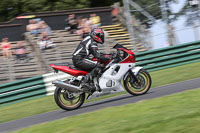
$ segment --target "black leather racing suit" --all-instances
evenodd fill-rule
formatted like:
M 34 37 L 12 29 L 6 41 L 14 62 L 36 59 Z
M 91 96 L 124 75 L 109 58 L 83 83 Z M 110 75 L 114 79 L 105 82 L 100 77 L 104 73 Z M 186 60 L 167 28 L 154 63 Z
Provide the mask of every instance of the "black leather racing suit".
M 79 68 L 86 71 L 91 71 L 90 75 L 92 79 L 95 75 L 96 77 L 96 71 L 100 69 L 98 68 L 102 68 L 102 65 L 96 61 L 92 61 L 89 57 L 91 55 L 92 55 L 99 60 L 101 60 L 105 61 L 111 59 L 107 57 L 105 57 L 105 55 L 99 52 L 98 49 L 97 43 L 89 36 L 87 36 L 87 37 L 83 39 L 75 50 L 73 54 L 72 60 L 75 67 Z

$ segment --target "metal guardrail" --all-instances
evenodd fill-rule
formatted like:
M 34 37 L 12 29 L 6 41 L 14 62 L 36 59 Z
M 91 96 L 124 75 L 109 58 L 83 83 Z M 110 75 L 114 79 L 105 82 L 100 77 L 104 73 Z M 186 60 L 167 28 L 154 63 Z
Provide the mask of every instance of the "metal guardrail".
M 43 76 L 36 76 L 38 77 L 29 78 L 22 80 L 17 81 L 5 84 L 0 85 L 0 105 L 3 104 L 20 100 L 28 98 L 33 97 L 39 96 L 46 95 L 45 83 L 43 81 Z
M 136 59 L 137 63 L 135 63 L 139 66 L 142 66 L 149 71 L 155 71 L 168 68 L 177 66 L 194 62 L 196 62 L 200 61 L 200 41 L 197 41 L 192 43 L 188 43 L 172 46 L 165 48 L 157 49 L 139 53 L 136 54 Z
M 195 62 L 200 61 L 200 41 L 195 42 L 183 44 L 160 49 L 152 50 L 144 52 L 136 53 L 137 63 L 135 63 L 139 66 L 142 66 L 149 71 L 155 71 L 172 67 L 175 67 L 181 65 Z M 52 84 L 51 82 L 56 79 L 61 79 L 59 80 L 65 79 L 69 77 L 69 75 L 64 73 L 53 74 L 53 73 L 43 75 L 18 81 L 0 85 L 0 106 L 3 105 L 14 102 L 28 99 L 40 96 L 49 95 L 53 94 L 55 88 Z
M 54 93 L 55 87 L 51 82 L 57 79 L 62 80 L 66 79 L 70 77 L 71 76 L 65 73 L 60 72 L 58 73 L 50 73 L 39 76 L 34 77 L 9 83 L 0 85 L 0 106 L 3 106 L 12 103 L 23 101 L 39 97 L 48 95 L 52 95 Z

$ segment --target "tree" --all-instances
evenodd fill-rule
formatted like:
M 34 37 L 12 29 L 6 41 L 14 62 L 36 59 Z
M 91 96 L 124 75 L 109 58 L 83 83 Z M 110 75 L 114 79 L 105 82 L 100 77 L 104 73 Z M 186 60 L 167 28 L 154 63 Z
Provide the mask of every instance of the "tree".
M 106 6 L 110 6 L 114 4 L 113 3 L 117 2 L 121 2 L 122 5 L 122 0 L 0 0 L 0 21 L 7 21 L 23 13 L 32 12 L 37 12 L 52 11 L 65 10 L 72 9 L 89 8 Z M 134 0 L 136 3 L 146 10 L 153 16 L 157 19 L 161 19 L 161 12 L 160 7 L 159 0 Z M 144 16 L 140 13 L 136 11 L 132 12 L 137 18 L 141 20 L 141 22 L 147 23 L 148 22 L 145 16 Z M 167 0 L 168 3 L 177 1 L 175 0 Z M 169 9 L 169 14 L 171 14 L 171 12 Z
M 114 4 L 116 2 L 121 2 L 122 4 L 122 1 L 120 0 L 90 0 L 90 7 L 97 7 L 110 6 Z
M 155 19 L 160 20 L 158 19 L 162 19 L 162 8 L 160 0 L 147 0 L 149 1 L 143 0 L 134 0 L 134 2 L 135 2 L 145 10 L 152 15 Z M 176 13 L 173 13 L 172 9 L 170 7 L 171 4 L 176 3 L 179 1 L 177 0 L 165 0 L 166 9 L 167 15 L 167 22 L 170 23 L 176 20 Z M 151 24 L 147 18 L 148 17 L 146 17 L 136 10 L 132 8 L 133 12 L 133 16 L 134 14 L 138 20 L 139 19 L 142 23 L 142 24 L 146 24 L 147 26 L 151 26 Z
M 200 4 L 198 0 L 189 0 L 187 1 L 186 1 L 183 7 L 179 13 L 178 15 L 180 16 L 181 15 L 185 15 L 187 19 L 186 20 L 186 26 L 192 26 L 194 33 L 195 41 L 200 39 L 199 37 L 199 33 L 198 29 L 200 22 L 199 20 L 200 16 L 200 12 L 199 8 L 200 8 L 199 4 Z
M 1 22 L 10 20 L 10 19 L 15 17 L 23 13 L 36 12 L 52 11 L 65 10 L 72 9 L 89 8 L 90 6 L 90 1 L 88 0 L 0 0 L 0 20 Z
M 0 21 L 4 21 L 10 19 L 13 13 L 12 11 L 13 9 L 13 5 L 12 0 L 11 1 L 7 0 L 1 0 L 0 3 Z

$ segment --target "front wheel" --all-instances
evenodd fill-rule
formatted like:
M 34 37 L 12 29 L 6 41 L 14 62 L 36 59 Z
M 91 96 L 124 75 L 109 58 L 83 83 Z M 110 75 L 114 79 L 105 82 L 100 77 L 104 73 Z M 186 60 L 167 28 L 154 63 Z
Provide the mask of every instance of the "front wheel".
M 128 75 L 124 80 L 124 86 L 127 92 L 133 95 L 142 95 L 144 94 L 150 89 L 151 85 L 151 77 L 147 71 L 143 69 L 141 69 L 135 77 L 132 77 L 132 76 L 129 72 Z M 138 80 L 134 79 L 137 78 L 137 79 Z
M 76 96 L 75 96 L 71 93 L 70 93 L 64 89 L 62 88 L 56 88 L 54 95 L 54 98 L 57 105 L 61 108 L 65 110 L 71 110 L 79 108 L 84 102 L 85 100 L 85 93 L 80 94 Z

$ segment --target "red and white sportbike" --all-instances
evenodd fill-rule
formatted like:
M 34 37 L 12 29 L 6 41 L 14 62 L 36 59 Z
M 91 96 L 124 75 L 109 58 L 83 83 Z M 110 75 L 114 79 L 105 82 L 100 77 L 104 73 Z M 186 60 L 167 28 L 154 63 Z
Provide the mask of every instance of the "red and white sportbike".
M 93 84 L 95 85 L 96 91 L 91 93 L 84 92 L 81 84 L 81 80 L 88 72 L 78 69 L 74 68 L 74 67 L 67 64 L 51 64 L 50 66 L 57 72 L 62 71 L 73 76 L 71 78 L 64 81 L 53 81 L 53 84 L 57 87 L 54 94 L 55 101 L 59 107 L 65 110 L 71 110 L 79 108 L 83 104 L 86 99 L 90 99 L 95 98 L 106 95 L 124 91 L 124 89 L 129 93 L 133 95 L 142 95 L 146 93 L 150 89 L 151 85 L 151 78 L 148 72 L 143 69 L 142 67 L 136 66 L 135 54 L 132 51 L 128 50 L 119 44 L 116 44 L 113 48 L 118 49 L 113 59 L 106 62 L 101 62 L 105 64 L 105 68 L 99 73 L 97 77 L 93 78 Z M 93 60 L 97 60 L 94 57 Z

